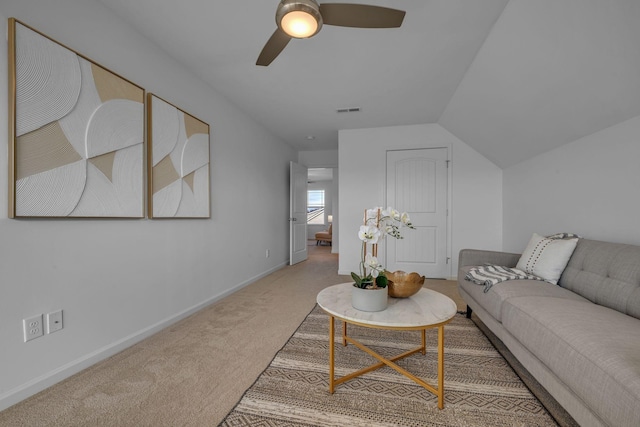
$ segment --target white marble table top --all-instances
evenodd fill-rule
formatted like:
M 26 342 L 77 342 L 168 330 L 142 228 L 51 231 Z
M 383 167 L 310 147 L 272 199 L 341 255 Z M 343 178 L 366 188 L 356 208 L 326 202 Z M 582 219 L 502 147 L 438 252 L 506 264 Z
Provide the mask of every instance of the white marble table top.
M 416 328 L 436 325 L 447 321 L 454 317 L 457 311 L 457 307 L 454 301 L 445 295 L 423 287 L 418 293 L 408 298 L 393 298 L 389 297 L 388 306 L 385 310 L 378 312 L 369 312 L 359 311 L 351 306 L 351 292 L 353 288 L 353 282 L 331 286 L 321 291 L 317 297 L 317 304 L 328 313 L 340 319 L 357 323 L 385 328 Z

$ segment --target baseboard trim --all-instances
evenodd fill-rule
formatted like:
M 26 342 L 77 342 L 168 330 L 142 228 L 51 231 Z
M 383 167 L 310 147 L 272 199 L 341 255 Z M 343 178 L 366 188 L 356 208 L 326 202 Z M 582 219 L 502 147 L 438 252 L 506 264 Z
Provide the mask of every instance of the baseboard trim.
M 214 303 L 288 265 L 288 260 L 227 290 L 144 329 L 77 359 L 0 395 L 0 412 L 54 385 L 59 382 L 72 376 L 128 348 Z

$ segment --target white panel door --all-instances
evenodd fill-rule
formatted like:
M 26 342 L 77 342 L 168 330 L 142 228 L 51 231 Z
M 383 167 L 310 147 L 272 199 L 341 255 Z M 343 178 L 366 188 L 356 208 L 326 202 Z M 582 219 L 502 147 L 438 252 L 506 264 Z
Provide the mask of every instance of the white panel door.
M 306 167 L 290 161 L 290 215 L 289 219 L 290 223 L 290 265 L 296 264 L 307 259 L 307 194 L 308 172 Z
M 401 212 L 407 211 L 416 230 L 402 229 L 403 239 L 386 238 L 385 246 L 386 252 L 385 268 L 390 271 L 417 272 L 429 278 L 446 278 L 450 276 L 447 254 L 448 177 L 447 166 L 448 148 L 436 148 L 432 149 L 387 151 L 387 183 L 386 187 L 387 203 Z

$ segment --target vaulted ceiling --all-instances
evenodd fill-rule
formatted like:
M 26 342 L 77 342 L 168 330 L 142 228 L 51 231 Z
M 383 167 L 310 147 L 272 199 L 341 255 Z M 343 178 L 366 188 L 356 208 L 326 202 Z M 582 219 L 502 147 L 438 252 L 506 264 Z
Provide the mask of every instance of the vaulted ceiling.
M 313 39 L 293 40 L 268 68 L 254 65 L 258 55 L 276 27 L 274 16 L 279 0 L 99 0 L 270 131 L 300 151 L 337 149 L 338 130 L 345 129 L 428 123 L 438 123 L 500 167 L 504 168 L 640 114 L 640 0 L 346 0 L 352 2 L 404 9 L 407 13 L 401 29 L 359 29 L 325 26 Z M 337 113 L 338 108 L 360 107 L 361 112 Z

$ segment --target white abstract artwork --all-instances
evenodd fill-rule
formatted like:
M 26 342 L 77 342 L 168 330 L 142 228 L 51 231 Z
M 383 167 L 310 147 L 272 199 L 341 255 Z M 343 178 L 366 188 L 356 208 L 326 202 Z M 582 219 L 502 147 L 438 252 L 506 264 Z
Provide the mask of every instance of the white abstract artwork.
M 210 162 L 209 137 L 209 125 L 195 118 L 153 94 L 148 94 L 149 122 L 148 134 L 149 138 L 149 217 L 154 218 L 210 218 L 209 166 Z
M 15 20 L 10 20 L 10 49 L 15 53 L 9 68 L 16 86 L 14 90 L 13 137 L 10 146 L 13 170 L 12 191 L 10 198 L 10 217 L 144 217 L 144 90 Z

